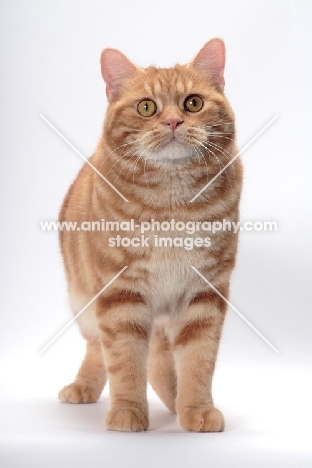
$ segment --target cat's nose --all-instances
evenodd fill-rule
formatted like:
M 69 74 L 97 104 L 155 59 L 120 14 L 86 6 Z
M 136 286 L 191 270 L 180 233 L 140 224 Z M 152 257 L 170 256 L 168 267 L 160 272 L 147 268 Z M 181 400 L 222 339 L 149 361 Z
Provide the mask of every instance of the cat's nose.
M 173 132 L 174 132 L 178 125 L 182 124 L 184 122 L 181 119 L 177 118 L 167 118 L 164 123 L 169 126 L 172 131 Z

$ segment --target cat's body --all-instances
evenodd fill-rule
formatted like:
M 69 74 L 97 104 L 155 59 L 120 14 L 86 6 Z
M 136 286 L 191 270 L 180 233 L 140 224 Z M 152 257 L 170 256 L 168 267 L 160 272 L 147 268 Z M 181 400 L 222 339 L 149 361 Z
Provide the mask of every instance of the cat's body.
M 144 235 L 150 239 L 139 246 L 109 247 L 109 237 L 141 238 L 140 223 L 154 221 L 196 222 L 226 220 L 237 222 L 242 173 L 238 159 L 192 202 L 193 197 L 236 155 L 234 120 L 232 111 L 223 93 L 224 48 L 221 40 L 213 40 L 206 45 L 189 65 L 165 69 L 138 69 L 119 52 L 108 49 L 102 55 L 102 74 L 107 86 L 109 102 L 102 139 L 90 161 L 130 202 L 125 201 L 88 165 L 84 166 L 67 194 L 60 215 L 60 220 L 81 222 L 106 220 L 122 222 L 134 219 L 138 227 L 128 232 L 94 231 L 62 232 L 60 240 L 67 275 L 70 301 L 74 313 L 78 313 L 123 267 L 127 268 L 77 319 L 83 335 L 87 340 L 87 354 L 75 381 L 60 392 L 60 400 L 73 403 L 94 402 L 99 398 L 107 377 L 110 383 L 111 409 L 105 421 L 109 429 L 131 431 L 147 430 L 148 412 L 146 396 L 147 366 L 150 383 L 169 409 L 177 412 L 179 422 L 184 429 L 196 431 L 219 431 L 224 429 L 223 415 L 212 406 L 211 383 L 226 306 L 224 300 L 203 281 L 190 266 L 196 267 L 224 297 L 228 296 L 230 274 L 234 266 L 238 236 L 229 230 L 213 234 L 199 229 L 192 234 L 179 230 L 149 231 Z M 154 247 L 154 234 L 160 237 L 185 238 L 210 238 L 211 245 L 186 249 L 182 247 Z

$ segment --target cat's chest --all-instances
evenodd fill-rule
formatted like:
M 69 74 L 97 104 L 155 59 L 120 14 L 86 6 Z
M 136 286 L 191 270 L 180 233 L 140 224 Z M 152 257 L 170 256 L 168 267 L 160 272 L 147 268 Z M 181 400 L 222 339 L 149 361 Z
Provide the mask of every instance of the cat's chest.
M 163 314 L 181 311 L 187 304 L 189 298 L 192 294 L 192 285 L 194 273 L 190 266 L 200 264 L 200 254 L 197 250 L 188 251 L 181 247 L 174 248 L 154 248 L 149 263 L 148 272 L 149 270 L 149 301 L 152 305 L 154 315 Z
M 214 264 L 215 259 L 211 252 L 211 242 L 210 233 L 196 229 L 196 224 L 188 224 L 173 220 L 170 224 L 167 220 L 159 227 L 163 229 L 157 229 L 158 225 L 152 226 L 144 233 L 144 238 L 148 240 L 148 244 L 130 267 L 134 278 L 138 279 L 142 286 L 143 293 L 154 314 L 156 315 L 180 310 L 187 305 L 194 293 L 198 279 L 191 266 L 195 266 L 199 270 Z

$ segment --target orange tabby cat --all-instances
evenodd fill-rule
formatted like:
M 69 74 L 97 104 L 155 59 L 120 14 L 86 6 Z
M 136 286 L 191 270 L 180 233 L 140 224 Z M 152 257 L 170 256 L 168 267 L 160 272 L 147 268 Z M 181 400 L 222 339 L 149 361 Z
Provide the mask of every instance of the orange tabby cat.
M 105 49 L 101 57 L 101 67 L 109 103 L 102 136 L 95 153 L 89 160 L 96 169 L 112 183 L 128 202 L 109 186 L 91 166 L 85 164 L 69 190 L 60 213 L 60 221 L 128 221 L 134 218 L 136 227 L 129 232 L 93 231 L 61 231 L 60 240 L 68 282 L 69 297 L 73 313 L 77 314 L 124 266 L 128 268 L 76 319 L 87 342 L 87 352 L 74 382 L 62 389 L 58 397 L 66 403 L 90 403 L 98 400 L 108 377 L 110 389 L 111 408 L 106 417 L 107 429 L 121 431 L 140 431 L 148 429 L 147 378 L 166 406 L 177 413 L 179 425 L 186 430 L 200 432 L 215 432 L 224 430 L 224 419 L 220 411 L 214 407 L 211 391 L 212 379 L 226 307 L 225 301 L 205 283 L 190 266 L 195 266 L 223 296 L 228 297 L 230 275 L 235 263 L 238 235 L 229 230 L 209 233 L 209 242 L 200 222 L 221 220 L 238 221 L 242 175 L 241 164 L 238 159 L 224 171 L 192 202 L 197 193 L 221 170 L 236 153 L 234 119 L 233 113 L 223 93 L 225 54 L 224 43 L 219 39 L 213 39 L 206 44 L 189 64 L 166 69 L 151 67 L 144 69 L 137 67 L 116 49 Z M 152 221 L 196 222 L 200 229 L 191 234 L 177 229 L 149 232 L 148 241 L 126 247 L 110 243 L 112 237 L 141 238 L 140 223 Z M 180 245 L 155 247 L 155 233 L 158 237 L 190 239 L 196 244 L 189 250 Z

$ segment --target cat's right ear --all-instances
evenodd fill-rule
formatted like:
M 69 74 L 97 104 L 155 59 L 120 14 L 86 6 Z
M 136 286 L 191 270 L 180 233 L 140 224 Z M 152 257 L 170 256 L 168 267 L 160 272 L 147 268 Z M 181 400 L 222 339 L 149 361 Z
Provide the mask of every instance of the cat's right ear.
M 109 101 L 113 101 L 119 98 L 121 89 L 124 82 L 133 76 L 137 72 L 137 67 L 133 63 L 129 61 L 127 57 L 117 50 L 115 49 L 105 49 L 101 55 L 101 71 L 103 79 L 106 84 L 106 93 Z

